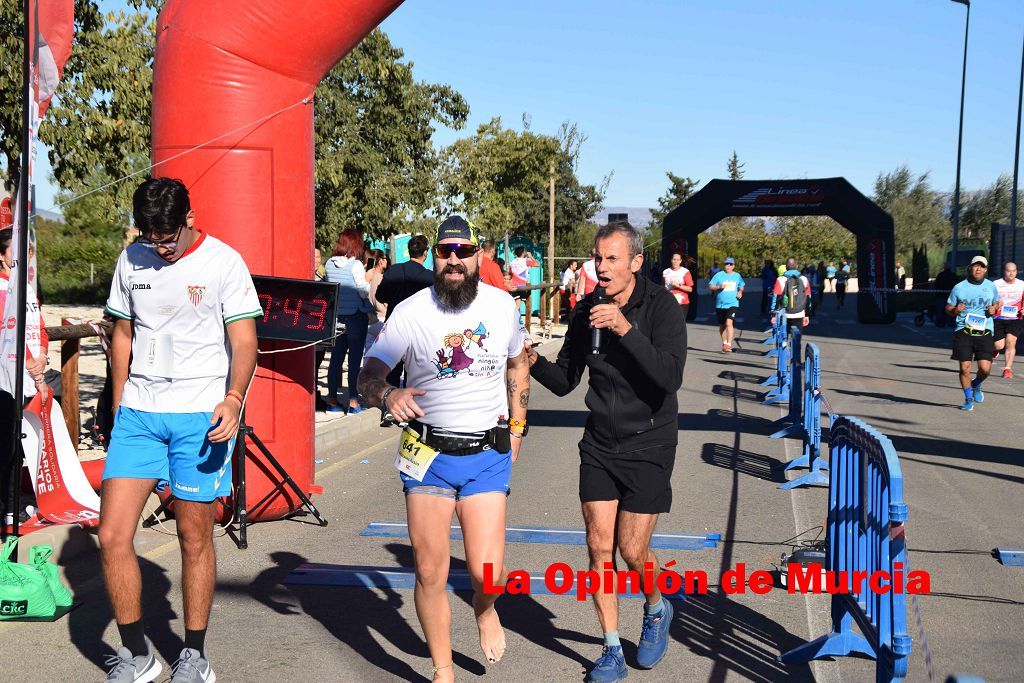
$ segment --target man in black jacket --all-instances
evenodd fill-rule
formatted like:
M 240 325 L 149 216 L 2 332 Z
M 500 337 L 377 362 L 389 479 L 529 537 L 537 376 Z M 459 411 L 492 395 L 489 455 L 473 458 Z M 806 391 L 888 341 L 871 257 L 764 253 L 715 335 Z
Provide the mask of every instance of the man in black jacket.
M 591 569 L 603 574 L 606 564 L 614 563 L 616 549 L 630 569 L 642 573 L 648 562 L 656 573 L 660 565 L 649 545 L 659 514 L 669 512 L 671 505 L 671 479 L 678 437 L 676 392 L 681 386 L 687 341 L 685 321 L 671 293 L 636 275 L 643 265 L 642 236 L 626 223 L 612 223 L 598 230 L 595 239 L 595 263 L 600 287 L 604 289 L 607 303 L 595 303 L 596 290 L 573 309 L 564 341 L 555 363 L 529 349 L 531 376 L 558 396 L 565 396 L 579 384 L 584 369 L 589 368 L 588 417 L 580 447 L 580 495 L 586 527 Z M 627 675 L 618 634 L 617 596 L 602 589 L 593 596 L 606 641 L 603 652 L 587 678 L 591 681 L 618 681 Z M 643 668 L 653 668 L 665 655 L 673 609 L 655 588 L 647 599 L 636 663 Z M 592 350 L 593 328 L 602 330 L 598 354 Z
M 375 297 L 379 302 L 387 305 L 386 319 L 397 305 L 417 292 L 434 284 L 434 277 L 432 272 L 424 266 L 427 250 L 429 245 L 426 236 L 416 235 L 409 240 L 408 247 L 410 260 L 387 268 L 376 290 Z M 387 376 L 387 381 L 393 386 L 402 386 L 402 379 L 404 364 L 400 361 Z

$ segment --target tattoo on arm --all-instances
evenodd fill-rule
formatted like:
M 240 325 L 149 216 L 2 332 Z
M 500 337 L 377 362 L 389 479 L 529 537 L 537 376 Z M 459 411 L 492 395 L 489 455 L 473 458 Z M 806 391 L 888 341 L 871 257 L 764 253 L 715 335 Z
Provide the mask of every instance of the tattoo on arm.
M 510 401 L 515 395 L 518 385 L 517 381 L 513 378 L 507 376 L 507 390 L 509 397 Z
M 528 405 L 529 396 L 530 392 L 528 388 L 519 393 L 519 406 L 524 409 L 527 409 Z
M 387 366 L 375 359 L 370 359 L 370 365 L 363 368 L 358 380 L 358 390 L 366 399 L 370 406 L 375 406 L 380 405 L 383 395 L 391 385 L 386 381 Z M 381 367 L 375 367 L 378 363 Z

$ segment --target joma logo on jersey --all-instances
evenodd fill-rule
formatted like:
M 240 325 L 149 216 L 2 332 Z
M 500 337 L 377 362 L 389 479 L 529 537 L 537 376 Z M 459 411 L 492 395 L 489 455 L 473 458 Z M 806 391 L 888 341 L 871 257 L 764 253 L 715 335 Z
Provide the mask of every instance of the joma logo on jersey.
M 27 612 L 27 600 L 4 600 L 0 602 L 0 615 L 11 616 L 25 615 Z
M 147 283 L 132 283 L 131 286 L 131 290 L 151 290 L 151 285 Z
M 188 298 L 192 305 L 197 307 L 201 302 L 205 292 L 206 286 L 187 285 L 186 289 Z

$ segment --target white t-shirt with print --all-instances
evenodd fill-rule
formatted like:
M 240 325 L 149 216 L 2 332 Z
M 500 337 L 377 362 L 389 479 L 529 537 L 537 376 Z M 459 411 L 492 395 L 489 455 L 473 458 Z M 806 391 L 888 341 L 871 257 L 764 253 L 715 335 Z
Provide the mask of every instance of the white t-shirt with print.
M 455 312 L 442 310 L 435 296 L 433 287 L 419 291 L 394 309 L 368 355 L 392 367 L 404 359 L 408 386 L 423 389 L 427 394 L 413 398 L 426 414 L 419 420 L 425 424 L 458 432 L 475 432 L 493 428 L 499 418 L 509 416 L 506 383 L 507 359 L 516 357 L 523 351 L 524 335 L 513 298 L 506 292 L 480 282 L 475 301 L 464 310 Z
M 1021 313 L 1022 299 L 1024 299 L 1024 280 L 1016 279 L 1009 283 L 1003 278 L 999 278 L 992 281 L 995 285 L 1000 297 L 1000 307 L 996 314 L 995 318 L 1014 320 L 1019 319 Z
M 224 326 L 238 320 L 262 316 L 263 312 L 249 272 L 240 255 L 233 249 L 214 237 L 200 233 L 195 243 L 175 263 L 167 263 L 151 248 L 134 243 L 120 253 L 105 310 L 116 318 L 131 320 L 133 324 L 132 359 L 129 377 L 122 395 L 121 405 L 141 411 L 167 413 L 211 412 L 225 395 L 230 364 L 230 346 Z

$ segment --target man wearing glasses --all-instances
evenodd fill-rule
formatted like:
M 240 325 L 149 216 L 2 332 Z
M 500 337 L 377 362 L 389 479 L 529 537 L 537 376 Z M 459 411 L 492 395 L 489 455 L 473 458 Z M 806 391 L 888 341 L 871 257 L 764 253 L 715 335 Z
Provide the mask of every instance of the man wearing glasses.
M 203 647 L 216 577 L 216 560 L 212 537 L 215 498 L 231 493 L 231 441 L 235 437 L 244 396 L 255 369 L 257 344 L 254 318 L 263 314 L 249 271 L 239 254 L 229 246 L 196 228 L 187 190 L 182 181 L 160 178 L 143 181 L 133 195 L 133 217 L 141 238 L 120 253 L 105 310 L 116 320 L 111 336 L 111 364 L 115 421 L 103 475 L 99 535 L 104 576 L 123 645 L 111 659 L 107 681 L 142 682 L 154 680 L 162 670 L 144 633 L 141 606 L 141 574 L 132 542 L 143 505 L 156 485 L 168 486 L 175 498 L 174 509 L 181 552 L 185 632 L 184 648 L 173 668 L 173 683 L 209 683 L 216 679 Z
M 415 606 L 433 662 L 435 681 L 454 681 L 450 627 L 451 615 L 446 589 L 450 558 L 450 526 L 454 512 L 459 518 L 465 543 L 467 563 L 474 589 L 473 605 L 484 655 L 491 664 L 501 659 L 506 640 L 494 604 L 497 596 L 483 593 L 484 575 L 490 575 L 492 585 L 505 585 L 504 556 L 506 505 L 512 467 L 527 431 L 526 418 L 530 381 L 518 311 L 510 294 L 478 281 L 482 255 L 472 223 L 453 215 L 440 224 L 434 252 L 434 285 L 411 296 L 392 311 L 359 376 L 359 391 L 381 409 L 384 421 L 404 425 L 395 461 L 406 496 L 408 525 L 415 558 Z M 395 388 L 385 380 L 391 368 L 404 359 L 407 375 L 407 388 Z

